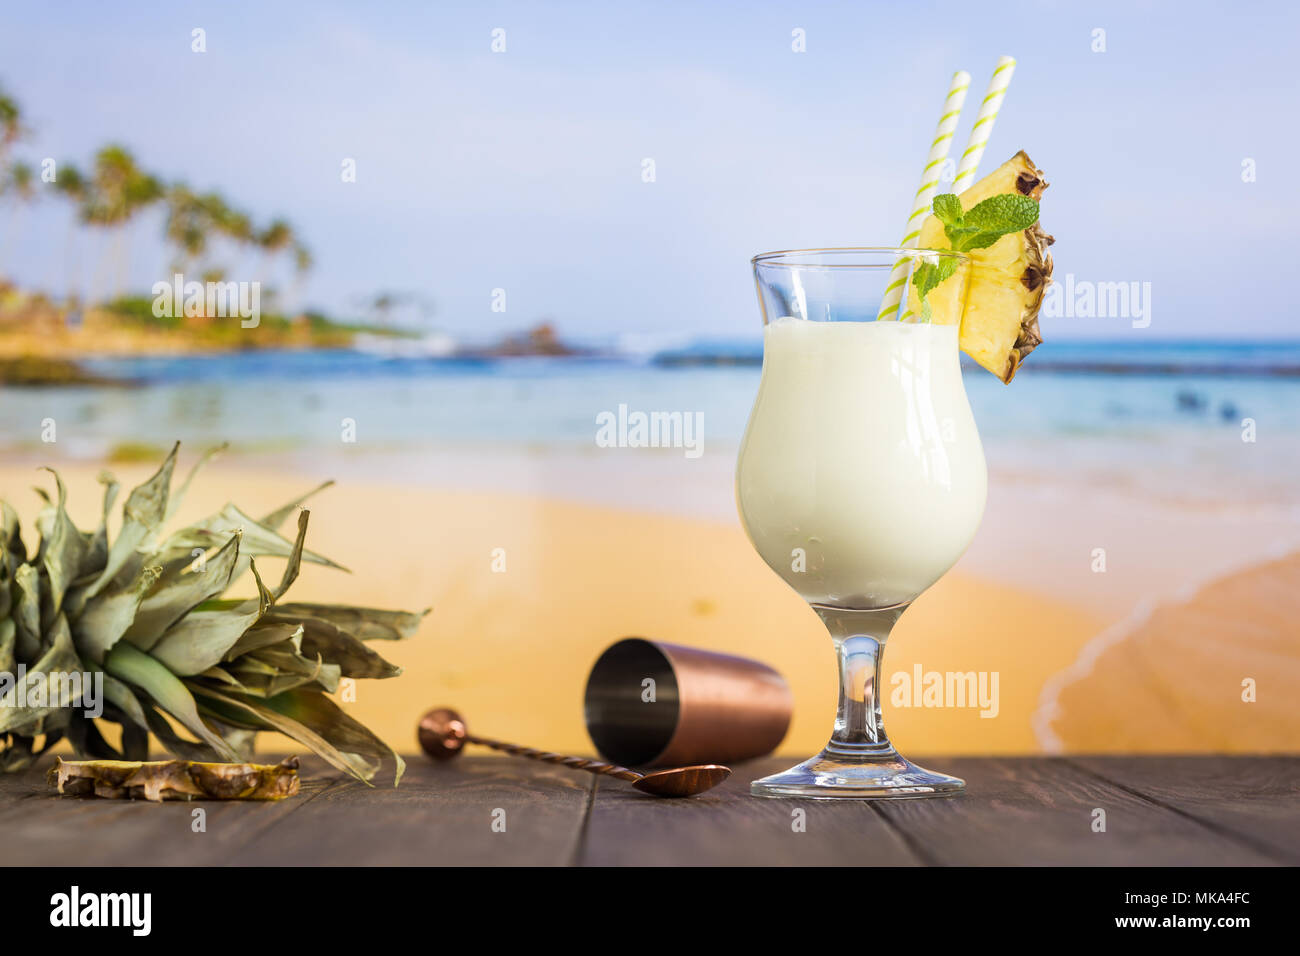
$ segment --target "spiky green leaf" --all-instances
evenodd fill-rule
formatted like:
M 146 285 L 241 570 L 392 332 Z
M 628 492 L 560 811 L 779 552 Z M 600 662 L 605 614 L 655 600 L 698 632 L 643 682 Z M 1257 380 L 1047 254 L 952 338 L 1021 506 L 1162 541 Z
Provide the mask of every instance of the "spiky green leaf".
M 221 738 L 205 725 L 198 713 L 194 698 L 186 687 L 164 664 L 127 642 L 119 641 L 106 656 L 103 666 L 107 672 L 146 693 L 164 710 L 213 749 L 224 760 L 237 761 L 239 757 Z
M 277 731 L 302 743 L 333 766 L 368 784 L 378 768 L 378 763 L 367 760 L 363 754 L 341 750 L 333 744 L 316 728 L 266 702 L 227 693 L 209 687 L 196 687 L 196 692 L 216 708 L 225 709 L 255 720 L 267 729 Z
M 248 628 L 257 621 L 261 613 L 257 601 L 243 601 L 237 610 L 198 610 L 187 615 L 154 645 L 150 653 L 176 674 L 183 676 L 195 675 L 220 662 Z
M 245 600 L 235 606 L 206 610 L 202 608 L 189 613 L 163 635 L 151 649 L 151 655 L 165 664 L 174 673 L 181 676 L 192 676 L 218 664 L 238 641 L 245 631 L 260 619 L 271 603 L 271 596 L 257 572 L 255 565 L 251 566 L 259 591 L 259 598 Z
M 51 646 L 23 677 L 23 687 L 18 686 L 17 675 L 5 675 L 5 692 L 0 697 L 0 733 L 22 730 L 40 722 L 47 716 L 60 710 L 60 703 L 75 704 L 70 698 L 75 674 L 76 686 L 80 686 L 83 669 L 72 640 L 72 636 L 65 617 L 60 615 L 53 621 Z M 22 706 L 19 702 L 20 689 L 24 691 Z
M 179 735 L 159 710 L 150 707 L 144 712 L 149 729 L 168 751 L 185 759 L 207 762 L 218 762 L 231 759 L 206 743 L 191 741 Z
M 305 494 L 289 502 L 259 519 L 259 524 L 276 531 L 292 513 L 311 497 L 335 484 L 334 480 L 327 480 Z
M 299 513 L 297 534 L 279 584 L 273 591 L 273 596 L 277 600 L 285 594 L 298 576 L 304 551 L 305 539 L 309 521 L 310 512 L 305 509 Z
M 200 604 L 223 593 L 231 581 L 239 555 L 239 534 L 234 534 L 213 554 L 204 554 L 199 558 L 182 556 L 164 565 L 159 581 L 141 603 L 138 613 L 124 637 L 143 650 L 150 651 L 164 633 Z
M 378 640 L 402 640 L 414 636 L 424 616 L 429 613 L 429 608 L 417 613 L 361 607 L 294 602 L 277 604 L 276 611 L 283 617 L 311 617 L 323 620 L 363 641 Z
M 249 656 L 256 658 L 260 662 L 276 669 L 280 676 L 302 677 L 283 684 L 285 688 L 315 682 L 326 691 L 332 693 L 337 690 L 341 670 L 338 665 L 324 662 L 319 656 L 309 657 L 294 650 L 286 644 L 261 649 Z
M 16 659 L 14 651 L 16 632 L 16 626 L 13 620 L 7 617 L 0 620 L 0 673 L 13 673 L 16 669 Z
M 164 522 L 169 521 L 175 514 L 185 497 L 194 478 L 202 467 L 225 451 L 229 447 L 228 443 L 223 443 L 206 451 L 191 467 L 180 487 L 171 495 L 164 512 Z
M 166 549 L 202 547 L 206 549 L 236 531 L 242 531 L 241 552 L 258 557 L 268 556 L 288 558 L 293 550 L 293 543 L 274 530 L 259 523 L 232 503 L 228 503 L 219 513 L 174 534 L 166 542 Z M 304 550 L 301 559 L 341 570 L 348 570 L 320 554 Z
M 131 492 L 124 506 L 123 525 L 111 547 L 103 570 L 87 590 L 86 599 L 93 597 L 109 584 L 117 573 L 123 568 L 142 545 L 151 540 L 158 531 L 166 513 L 170 483 L 179 447 L 177 442 L 158 470 L 151 478 Z
M 82 534 L 73 524 L 66 511 L 66 490 L 60 476 L 52 469 L 44 469 L 54 475 L 58 492 L 57 499 L 49 525 L 49 532 L 42 542 L 41 566 L 44 571 L 47 588 L 46 599 L 42 607 L 42 622 L 51 621 L 61 612 L 64 597 L 69 587 L 80 576 L 81 566 L 90 549 Z
M 0 500 L 0 541 L 3 545 L 3 549 L 12 566 L 24 563 L 26 559 L 26 549 L 22 541 L 19 516 L 15 510 L 6 502 Z
M 141 571 L 134 581 L 121 584 L 114 583 L 87 602 L 80 615 L 72 624 L 74 640 L 79 651 L 88 659 L 101 664 L 104 657 L 131 626 L 143 599 L 158 579 L 159 569 L 148 566 Z
M 116 707 L 132 722 L 143 728 L 147 729 L 147 725 L 143 706 L 128 685 L 109 674 L 105 673 L 97 665 L 89 664 L 90 669 L 102 672 L 104 698 Z
M 303 633 L 301 644 L 302 653 L 307 656 L 319 655 L 326 661 L 339 665 L 341 674 L 346 677 L 383 679 L 400 675 L 402 669 L 390 663 L 355 637 L 322 618 L 299 618 Z M 281 620 L 274 609 L 267 619 L 277 622 Z
M 15 642 L 15 652 L 18 661 L 30 663 L 41 650 L 40 591 L 39 573 L 34 565 L 26 564 L 19 567 L 15 574 L 14 582 L 18 592 L 13 611 L 13 619 L 16 627 Z
M 405 768 L 404 759 L 362 724 L 348 715 L 328 697 L 316 691 L 298 689 L 281 694 L 266 701 L 267 707 L 311 727 L 334 746 L 343 751 L 377 759 L 383 761 L 392 760 L 395 766 L 394 787 L 398 784 Z
M 98 476 L 98 480 L 104 487 L 102 506 L 101 521 L 95 532 L 88 539 L 88 553 L 85 560 L 84 574 L 88 571 L 97 575 L 103 570 L 108 558 L 108 520 L 113 505 L 120 490 L 120 485 L 110 473 L 103 471 Z
M 236 643 L 226 654 L 225 660 L 232 661 L 244 655 L 262 648 L 285 643 L 296 651 L 300 651 L 303 626 L 292 621 L 271 620 L 270 612 L 257 623 L 244 632 Z

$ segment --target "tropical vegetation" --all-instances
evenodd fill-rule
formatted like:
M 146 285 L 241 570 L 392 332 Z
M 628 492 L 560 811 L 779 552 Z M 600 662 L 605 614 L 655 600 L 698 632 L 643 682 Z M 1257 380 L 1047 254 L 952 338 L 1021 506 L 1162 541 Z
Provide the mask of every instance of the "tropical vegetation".
M 147 213 L 161 210 L 162 232 L 171 258 L 166 272 L 179 271 L 203 281 L 219 281 L 232 274 L 261 281 L 266 288 L 280 269 L 286 265 L 299 280 L 313 266 L 312 255 L 294 225 L 277 216 L 262 224 L 217 190 L 200 190 L 181 180 L 171 180 L 144 167 L 129 147 L 113 142 L 98 149 L 85 167 L 69 161 L 42 163 L 40 171 L 29 161 L 14 157 L 15 150 L 29 132 L 20 104 L 0 86 L 0 207 L 7 207 L 4 234 L 0 241 L 0 274 L 18 230 L 19 217 L 24 208 L 50 196 L 67 203 L 69 261 L 83 235 L 97 238 L 101 251 L 89 283 L 91 303 L 105 304 L 123 296 L 129 269 L 133 226 Z M 79 306 L 71 264 L 65 306 L 73 310 Z M 254 267 L 245 262 L 251 257 L 258 261 Z

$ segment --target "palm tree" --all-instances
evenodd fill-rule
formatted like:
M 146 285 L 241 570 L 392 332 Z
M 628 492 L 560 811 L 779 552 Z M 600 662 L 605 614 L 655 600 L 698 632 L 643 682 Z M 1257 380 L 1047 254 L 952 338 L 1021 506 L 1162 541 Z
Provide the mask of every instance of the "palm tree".
M 294 259 L 295 271 L 298 275 L 302 275 L 311 269 L 314 263 L 314 259 L 309 249 L 300 243 L 296 243 L 294 247 Z
M 120 298 L 129 274 L 130 234 L 133 222 L 139 214 L 164 198 L 165 188 L 158 178 L 139 170 L 129 181 L 126 193 L 126 206 L 119 238 L 121 243 L 121 257 L 116 273 L 116 295 Z
M 142 210 L 164 197 L 164 190 L 158 179 L 142 170 L 131 153 L 124 147 L 114 144 L 102 148 L 95 156 L 94 167 L 82 200 L 82 220 L 92 226 L 111 232 L 117 267 L 117 290 L 120 294 L 127 263 L 127 227 Z
M 224 224 L 224 230 L 230 238 L 241 245 L 253 243 L 255 237 L 251 219 L 245 212 L 232 211 Z
M 309 249 L 300 242 L 295 241 L 293 248 L 294 260 L 294 277 L 290 292 L 289 301 L 290 310 L 297 312 L 300 308 L 300 297 L 302 288 L 306 275 L 314 265 L 314 259 Z
M 0 185 L 0 192 L 15 196 L 23 201 L 29 201 L 34 198 L 34 190 L 35 174 L 33 168 L 25 162 L 16 161 L 9 168 L 4 180 Z
M 168 188 L 166 196 L 167 215 L 165 222 L 165 238 L 176 247 L 182 258 L 174 267 L 188 272 L 207 249 L 209 236 L 214 231 L 210 216 L 210 207 L 205 203 L 183 183 L 177 183 Z
M 0 194 L 8 193 L 16 199 L 15 204 L 0 252 L 0 260 L 7 257 L 8 246 L 18 215 L 18 209 L 23 202 L 30 200 L 31 169 L 24 164 L 17 163 L 9 170 L 5 169 L 4 160 L 10 149 L 26 132 L 23 126 L 21 109 L 16 101 L 0 87 L 0 178 Z
M 236 274 L 242 274 L 242 263 L 248 250 L 257 244 L 254 227 L 250 216 L 244 212 L 228 208 L 226 216 L 220 225 L 223 235 L 234 247 L 236 255 Z
M 76 276 L 79 271 L 77 259 L 77 238 L 80 210 L 85 198 L 88 185 L 84 175 L 71 161 L 60 165 L 54 184 L 55 191 L 70 203 L 72 208 L 68 223 L 66 242 L 68 293 L 68 311 L 76 310 Z
M 25 132 L 22 122 L 21 110 L 16 101 L 6 93 L 4 89 L 0 86 L 0 161 L 12 145 L 22 137 Z
M 16 232 L 22 207 L 36 198 L 34 184 L 36 180 L 32 167 L 24 162 L 16 161 L 5 171 L 0 179 L 0 198 L 10 203 L 12 207 L 5 230 L 3 242 L 0 242 L 0 264 L 8 259 L 10 247 Z
M 263 287 L 264 299 L 273 300 L 277 299 L 277 292 L 271 284 L 275 267 L 275 259 L 280 253 L 292 248 L 295 242 L 295 234 L 290 224 L 284 218 L 276 217 L 262 230 L 255 235 L 255 242 L 262 254 L 261 264 L 258 270 L 258 275 Z
M 199 200 L 203 206 L 215 235 L 225 240 L 233 249 L 237 261 L 242 258 L 246 249 L 258 244 L 251 218 L 248 214 L 235 208 L 219 193 L 210 192 L 203 195 Z M 238 269 L 234 270 L 238 274 Z
M 268 279 L 272 264 L 272 260 L 280 253 L 293 245 L 295 238 L 293 230 L 289 223 L 281 218 L 274 218 L 266 228 L 257 235 L 256 241 L 263 253 L 263 262 L 261 270 L 263 280 Z
M 255 231 L 247 214 L 233 208 L 223 196 L 213 190 L 199 195 L 181 182 L 169 187 L 166 195 L 167 213 L 165 224 L 165 237 L 180 252 L 181 260 L 173 267 L 189 276 L 201 267 L 202 261 L 213 249 L 218 239 L 225 239 L 239 247 L 257 244 Z M 221 281 L 229 274 L 227 269 L 217 264 L 208 264 L 199 275 L 200 282 Z M 200 324 L 212 317 L 204 316 L 197 319 Z

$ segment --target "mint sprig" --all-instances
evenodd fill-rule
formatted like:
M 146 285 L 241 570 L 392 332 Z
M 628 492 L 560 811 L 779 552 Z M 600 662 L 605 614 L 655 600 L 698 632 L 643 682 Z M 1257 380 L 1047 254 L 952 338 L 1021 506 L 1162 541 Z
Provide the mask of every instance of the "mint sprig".
M 932 204 L 933 213 L 944 226 L 944 231 L 954 252 L 967 252 L 989 247 L 1004 235 L 1024 231 L 1039 220 L 1039 203 L 1032 198 L 1014 193 L 995 195 L 964 211 L 958 196 L 950 193 L 937 195 Z M 922 318 L 931 322 L 932 315 L 926 297 L 937 286 L 955 273 L 959 259 L 940 256 L 937 262 L 924 262 L 913 270 L 913 279 L 922 307 Z

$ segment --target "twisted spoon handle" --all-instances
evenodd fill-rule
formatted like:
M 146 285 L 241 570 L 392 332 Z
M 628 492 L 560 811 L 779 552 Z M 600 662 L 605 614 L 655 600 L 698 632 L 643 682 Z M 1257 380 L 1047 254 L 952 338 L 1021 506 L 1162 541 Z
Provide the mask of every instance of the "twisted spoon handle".
M 643 774 L 621 766 L 597 760 L 553 753 L 471 735 L 466 735 L 465 741 L 471 743 L 519 756 L 588 771 L 595 774 L 609 775 L 627 781 L 634 782 L 642 778 Z

